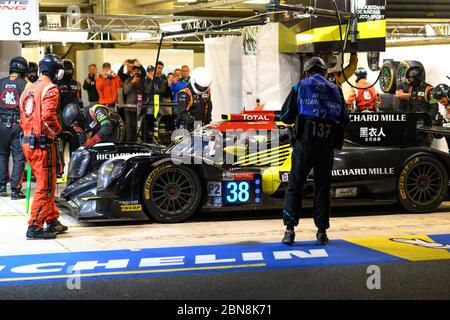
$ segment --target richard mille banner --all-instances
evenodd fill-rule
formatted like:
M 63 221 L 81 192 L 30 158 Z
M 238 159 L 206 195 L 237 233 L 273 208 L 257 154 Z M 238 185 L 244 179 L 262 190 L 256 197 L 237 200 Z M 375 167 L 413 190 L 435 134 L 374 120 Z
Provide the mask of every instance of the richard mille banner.
M 0 30 L 3 30 L 0 34 L 0 40 L 16 41 L 29 40 L 39 40 L 39 5 L 38 0 L 19 0 L 15 1 L 11 0 L 0 0 Z
M 416 133 L 417 121 L 425 116 L 420 113 L 350 113 L 351 124 L 346 132 L 346 138 L 358 144 L 365 146 L 404 146 L 416 144 Z

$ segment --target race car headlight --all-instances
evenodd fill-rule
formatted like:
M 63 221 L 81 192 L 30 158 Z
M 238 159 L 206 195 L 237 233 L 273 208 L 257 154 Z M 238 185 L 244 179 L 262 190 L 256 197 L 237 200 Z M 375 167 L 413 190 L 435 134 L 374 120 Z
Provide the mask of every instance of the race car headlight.
M 101 166 L 97 180 L 97 190 L 102 191 L 106 189 L 114 180 L 118 178 L 123 171 L 125 166 L 124 167 L 125 159 L 112 159 L 107 161 Z
M 82 177 L 83 176 L 90 161 L 90 153 L 86 150 L 78 150 L 73 153 L 71 159 L 69 163 L 68 178 L 72 179 L 76 178 L 77 179 Z

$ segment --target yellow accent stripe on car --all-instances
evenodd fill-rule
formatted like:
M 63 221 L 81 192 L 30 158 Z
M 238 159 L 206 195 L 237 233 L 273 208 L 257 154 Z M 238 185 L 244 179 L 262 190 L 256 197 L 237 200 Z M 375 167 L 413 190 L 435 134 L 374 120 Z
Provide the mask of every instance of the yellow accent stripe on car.
M 235 163 L 232 165 L 236 166 L 244 164 L 251 162 L 257 162 L 273 156 L 285 151 L 287 151 L 291 146 L 288 144 L 277 147 L 269 149 L 262 151 L 257 152 L 253 154 L 247 155 L 243 157 L 240 157 L 239 160 Z

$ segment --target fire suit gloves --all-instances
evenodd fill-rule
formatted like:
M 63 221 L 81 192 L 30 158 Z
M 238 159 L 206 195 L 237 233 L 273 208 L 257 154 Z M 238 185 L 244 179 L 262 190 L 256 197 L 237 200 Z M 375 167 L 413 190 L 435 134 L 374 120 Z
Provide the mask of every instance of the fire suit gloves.
M 87 147 L 91 147 L 102 141 L 102 140 L 98 135 L 94 135 L 93 137 L 86 142 L 84 146 Z

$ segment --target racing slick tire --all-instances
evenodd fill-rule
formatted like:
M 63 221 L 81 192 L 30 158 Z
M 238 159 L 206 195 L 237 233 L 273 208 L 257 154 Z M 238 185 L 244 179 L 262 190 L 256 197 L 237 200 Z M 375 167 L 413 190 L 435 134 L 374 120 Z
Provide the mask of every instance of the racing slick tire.
M 158 222 L 173 223 L 184 221 L 194 214 L 200 204 L 202 197 L 202 190 L 200 181 L 196 173 L 188 167 L 183 165 L 175 165 L 171 163 L 166 163 L 159 166 L 149 173 L 145 181 L 143 188 L 143 203 L 146 214 L 153 218 Z
M 384 62 L 382 66 L 381 65 L 380 76 L 380 86 L 381 90 L 385 93 L 395 93 L 397 85 L 397 71 L 400 64 L 400 62 L 391 60 L 387 60 L 389 61 Z
M 447 194 L 448 184 L 448 176 L 447 171 L 440 161 L 431 156 L 419 155 L 409 160 L 403 167 L 400 173 L 398 184 L 398 197 L 400 205 L 407 211 L 415 213 L 425 213 L 430 212 L 438 208 L 445 198 Z

